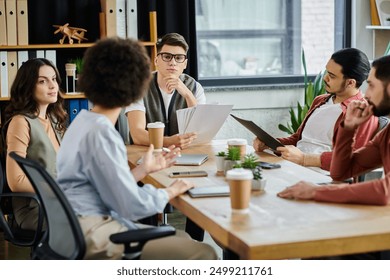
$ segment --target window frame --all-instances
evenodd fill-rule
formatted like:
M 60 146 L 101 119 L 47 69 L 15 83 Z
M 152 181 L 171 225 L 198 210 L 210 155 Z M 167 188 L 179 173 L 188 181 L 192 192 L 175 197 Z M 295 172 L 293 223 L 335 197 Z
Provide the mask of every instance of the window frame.
M 224 39 L 229 38 L 228 34 L 233 32 L 245 36 L 248 38 L 263 34 L 267 36 L 266 38 L 278 37 L 282 36 L 282 48 L 286 50 L 287 46 L 291 45 L 294 51 L 301 50 L 301 46 L 297 42 L 300 40 L 293 40 L 294 32 L 293 28 L 288 28 L 292 26 L 302 26 L 299 19 L 301 15 L 296 13 L 297 10 L 301 11 L 301 2 L 295 1 L 294 12 L 293 17 L 286 13 L 286 24 L 287 28 L 284 30 L 251 30 L 229 31 L 196 31 L 196 43 L 200 39 Z M 245 76 L 240 76 L 217 78 L 199 77 L 199 65 L 197 60 L 198 68 L 198 81 L 205 87 L 234 87 L 261 86 L 265 87 L 284 86 L 287 84 L 304 84 L 304 75 L 299 75 Z M 335 50 L 351 46 L 351 33 L 350 29 L 351 25 L 352 0 L 334 0 L 335 6 L 335 35 L 341 33 L 341 36 L 335 36 Z M 290 69 L 295 65 L 300 65 L 301 61 L 299 55 L 299 61 L 293 61 L 293 56 L 286 55 L 288 51 L 283 51 L 284 56 L 282 57 L 283 63 L 289 65 Z M 286 0 L 286 11 L 293 11 L 293 0 Z M 313 80 L 316 75 L 308 75 L 309 79 Z M 340 19 L 340 15 L 345 17 Z

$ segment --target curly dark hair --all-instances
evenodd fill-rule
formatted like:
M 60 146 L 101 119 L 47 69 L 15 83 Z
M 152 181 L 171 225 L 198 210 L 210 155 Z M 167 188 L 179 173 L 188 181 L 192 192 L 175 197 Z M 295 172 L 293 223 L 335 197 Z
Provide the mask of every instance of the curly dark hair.
M 34 97 L 35 88 L 39 77 L 39 71 L 42 66 L 46 65 L 52 67 L 56 74 L 56 78 L 59 85 L 61 84 L 61 79 L 58 70 L 52 62 L 44 58 L 35 58 L 24 62 L 17 72 L 15 79 L 11 87 L 10 94 L 10 101 L 5 110 L 5 117 L 6 121 L 14 116 L 19 114 L 28 116 L 35 119 L 39 114 L 39 106 Z M 47 109 L 47 115 L 55 124 L 55 129 L 62 133 L 66 130 L 67 114 L 64 108 L 64 101 L 61 94 L 59 94 L 55 103 L 49 105 Z M 59 88 L 59 93 L 62 91 Z
M 87 50 L 84 56 L 84 61 L 83 72 L 80 77 L 78 82 L 79 88 L 92 103 L 109 109 L 113 108 L 126 106 L 133 102 L 142 98 L 145 93 L 150 80 L 151 75 L 150 60 L 144 47 L 138 41 L 131 39 L 124 39 L 116 37 L 112 37 L 100 40 L 93 46 Z

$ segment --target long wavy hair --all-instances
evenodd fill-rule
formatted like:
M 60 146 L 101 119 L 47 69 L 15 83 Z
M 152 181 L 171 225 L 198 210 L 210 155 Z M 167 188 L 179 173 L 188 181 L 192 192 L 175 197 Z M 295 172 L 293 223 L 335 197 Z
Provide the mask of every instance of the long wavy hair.
M 39 114 L 39 105 L 35 99 L 34 94 L 39 75 L 39 70 L 42 66 L 47 65 L 53 68 L 56 74 L 57 81 L 60 86 L 61 80 L 58 70 L 51 61 L 43 58 L 35 58 L 27 61 L 20 67 L 11 88 L 10 95 L 10 101 L 5 110 L 5 117 L 6 121 L 16 115 L 25 115 L 31 118 L 36 118 Z M 47 115 L 55 125 L 56 130 L 63 134 L 65 132 L 67 120 L 67 114 L 64 108 L 64 100 L 60 94 L 61 90 L 59 88 L 59 93 L 56 102 L 48 105 L 47 111 Z

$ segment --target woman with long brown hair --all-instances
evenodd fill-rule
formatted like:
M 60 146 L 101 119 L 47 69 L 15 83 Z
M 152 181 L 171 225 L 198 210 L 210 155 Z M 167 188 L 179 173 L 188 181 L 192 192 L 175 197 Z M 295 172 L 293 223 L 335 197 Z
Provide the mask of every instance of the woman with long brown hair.
M 42 58 L 35 58 L 27 61 L 20 67 L 11 88 L 10 95 L 10 102 L 5 111 L 6 121 L 3 130 L 5 136 L 6 149 L 7 153 L 6 160 L 6 171 L 8 184 L 12 192 L 34 192 L 31 184 L 26 176 L 14 160 L 7 155 L 13 151 L 21 156 L 33 159 L 41 163 L 55 179 L 56 175 L 56 155 L 63 135 L 66 127 L 67 115 L 63 106 L 63 99 L 60 94 L 59 84 L 61 83 L 60 76 L 56 67 L 49 60 Z M 36 229 L 38 218 L 38 208 L 36 202 L 28 198 L 13 200 L 13 207 L 17 224 L 23 229 Z

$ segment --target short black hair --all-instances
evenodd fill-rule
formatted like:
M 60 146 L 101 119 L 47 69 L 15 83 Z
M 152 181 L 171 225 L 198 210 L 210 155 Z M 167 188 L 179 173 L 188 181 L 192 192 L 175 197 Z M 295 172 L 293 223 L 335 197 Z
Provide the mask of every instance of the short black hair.
M 178 46 L 183 48 L 187 54 L 189 47 L 186 41 L 183 36 L 177 33 L 169 33 L 165 35 L 160 39 L 158 40 L 156 44 L 157 48 L 157 52 L 159 53 L 164 45 L 174 46 Z
M 144 47 L 138 41 L 131 39 L 124 39 L 117 37 L 111 37 L 100 40 L 93 46 L 86 50 L 83 60 L 83 70 L 78 83 L 79 88 L 93 104 L 102 106 L 106 108 L 113 108 L 126 106 L 135 101 L 142 98 L 151 77 L 150 59 Z
M 346 48 L 338 51 L 333 54 L 331 58 L 333 60 L 342 67 L 342 72 L 345 78 L 356 79 L 356 87 L 359 88 L 363 82 L 367 79 L 370 69 L 370 64 L 367 55 L 360 50 L 355 48 Z
M 375 77 L 381 81 L 385 86 L 390 83 L 390 55 L 388 55 L 375 59 L 372 63 L 372 67 L 375 68 Z

